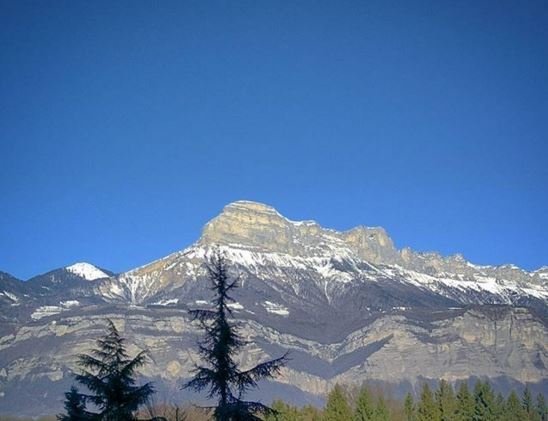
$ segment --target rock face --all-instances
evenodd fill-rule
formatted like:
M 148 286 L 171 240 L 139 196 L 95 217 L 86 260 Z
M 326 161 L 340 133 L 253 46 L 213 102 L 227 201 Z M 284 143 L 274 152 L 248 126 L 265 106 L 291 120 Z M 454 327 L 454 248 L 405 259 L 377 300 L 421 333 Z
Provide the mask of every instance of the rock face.
M 497 387 L 527 382 L 537 391 L 547 387 L 548 339 L 547 321 L 548 269 L 527 272 L 513 266 L 475 266 L 460 256 L 443 257 L 435 253 L 421 253 L 408 249 L 397 250 L 384 229 L 360 227 L 344 232 L 326 229 L 311 221 L 292 222 L 267 205 L 244 201 L 230 204 L 204 228 L 201 238 L 189 248 L 125 273 L 101 279 L 90 279 L 89 271 L 55 271 L 25 283 L 0 272 L 0 413 L 36 415 L 58 411 L 62 405 L 62 392 L 69 387 L 77 353 L 87 352 L 104 327 L 106 316 L 114 320 L 134 350 L 148 349 L 153 359 L 142 374 L 156 381 L 162 399 L 184 399 L 177 385 L 189 376 L 197 357 L 195 350 L 200 328 L 187 317 L 187 309 L 207 306 L 211 297 L 204 262 L 218 248 L 230 262 L 232 276 L 239 276 L 241 287 L 235 293 L 234 313 L 242 325 L 242 335 L 252 343 L 239 357 L 244 366 L 259 362 L 262 358 L 275 357 L 289 349 L 292 359 L 275 383 L 262 385 L 262 396 L 268 400 L 278 396 L 298 403 L 315 402 L 336 382 L 355 383 L 370 381 L 389 383 L 398 390 L 414 388 L 422 378 L 461 380 L 474 376 L 491 378 Z
M 338 248 L 352 249 L 359 258 L 374 263 L 399 263 L 401 259 L 391 240 L 382 228 L 358 227 L 347 232 L 341 233 L 323 228 L 313 221 L 305 221 L 297 222 L 291 221 L 279 214 L 274 208 L 260 203 L 242 201 L 231 204 L 225 207 L 221 215 L 209 222 L 204 229 L 200 244 L 220 244 L 224 245 L 249 248 L 264 252 L 287 254 L 295 256 L 323 255 L 327 249 L 336 252 Z

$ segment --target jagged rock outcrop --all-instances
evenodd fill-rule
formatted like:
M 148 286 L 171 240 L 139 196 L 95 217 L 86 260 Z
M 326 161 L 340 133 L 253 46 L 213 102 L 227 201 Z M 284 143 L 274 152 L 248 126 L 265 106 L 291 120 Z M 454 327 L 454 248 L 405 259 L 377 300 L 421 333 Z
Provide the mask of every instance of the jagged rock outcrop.
M 178 383 L 191 373 L 199 327 L 188 318 L 187 309 L 207 306 L 210 294 L 204 263 L 215 248 L 224 253 L 241 284 L 232 307 L 242 326 L 242 335 L 252 343 L 240 357 L 243 365 L 253 365 L 266 355 L 274 357 L 290 349 L 292 359 L 275 384 L 263 385 L 269 394 L 287 392 L 286 398 L 301 402 L 316 399 L 336 382 L 359 383 L 366 380 L 389 383 L 402 388 L 415 387 L 421 378 L 445 378 L 451 381 L 484 375 L 500 385 L 529 382 L 537 390 L 547 386 L 547 326 L 548 268 L 530 273 L 510 265 L 498 267 L 472 265 L 461 256 L 443 257 L 436 253 L 420 253 L 406 248 L 398 250 L 384 229 L 360 227 L 344 232 L 326 229 L 312 221 L 296 222 L 283 217 L 272 206 L 242 201 L 227 205 L 219 216 L 208 223 L 196 245 L 117 276 L 82 264 L 75 270 L 60 269 L 25 283 L 0 272 L 0 413 L 36 414 L 58 411 L 75 366 L 75 355 L 87 350 L 102 330 L 106 316 L 115 321 L 131 345 L 130 352 L 147 348 L 153 358 L 143 374 L 157 381 L 159 389 L 165 396 L 182 398 Z

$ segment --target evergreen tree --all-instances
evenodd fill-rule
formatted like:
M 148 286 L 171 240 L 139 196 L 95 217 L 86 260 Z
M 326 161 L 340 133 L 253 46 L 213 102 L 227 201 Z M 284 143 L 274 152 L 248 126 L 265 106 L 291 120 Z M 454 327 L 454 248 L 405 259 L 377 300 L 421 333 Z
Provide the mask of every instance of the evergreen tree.
M 451 385 L 446 380 L 442 379 L 439 384 L 438 390 L 436 392 L 436 402 L 439 410 L 440 416 L 440 421 L 454 421 L 456 417 L 456 403 L 453 389 Z
M 506 421 L 525 420 L 527 415 L 523 408 L 518 396 L 515 391 L 512 391 L 508 397 L 506 402 L 504 414 L 502 420 Z
M 298 409 L 286 403 L 281 400 L 275 400 L 272 404 L 271 411 L 267 413 L 265 417 L 265 421 L 295 421 L 298 416 Z
M 322 415 L 321 411 L 317 408 L 311 405 L 305 405 L 301 410 L 298 417 L 298 421 L 322 421 Z
M 329 394 L 327 400 L 326 406 L 324 412 L 324 421 L 348 421 L 352 419 L 352 412 L 347 400 L 343 389 L 340 385 L 336 384 Z
M 531 420 L 534 416 L 534 407 L 532 395 L 527 385 L 526 386 L 523 392 L 522 401 L 522 405 L 525 412 Z
M 415 421 L 415 407 L 412 395 L 408 392 L 405 398 L 404 405 L 404 410 L 406 417 L 406 421 Z
M 88 388 L 91 393 L 84 396 L 85 400 L 94 404 L 100 412 L 91 416 L 102 421 L 130 421 L 135 420 L 134 415 L 140 407 L 145 404 L 154 392 L 151 382 L 141 386 L 135 386 L 135 371 L 146 363 L 146 355 L 145 351 L 140 352 L 137 356 L 132 359 L 128 357 L 125 346 L 125 340 L 121 336 L 111 320 L 107 320 L 108 325 L 106 335 L 97 340 L 97 348 L 91 351 L 91 355 L 83 354 L 79 356 L 79 364 L 82 369 L 82 373 L 76 376 L 76 380 Z
M 375 409 L 374 418 L 375 416 L 374 421 L 390 421 L 390 417 L 387 405 L 382 394 L 378 397 L 377 404 Z
M 494 403 L 494 415 L 496 420 L 504 419 L 503 418 L 506 411 L 506 402 L 502 394 L 500 392 L 496 395 Z
M 435 401 L 431 390 L 428 384 L 424 382 L 422 389 L 419 401 L 417 407 L 417 421 L 440 421 L 440 415 L 438 407 Z
M 542 421 L 548 421 L 548 410 L 544 397 L 540 392 L 537 396 L 536 403 L 536 407 L 535 405 L 537 415 L 539 420 Z
M 84 395 L 79 393 L 76 387 L 72 386 L 69 392 L 65 393 L 65 401 L 64 406 L 66 414 L 57 415 L 57 419 L 60 421 L 89 421 L 92 419 L 90 414 L 86 410 L 86 404 Z
M 491 387 L 488 381 L 483 382 L 478 380 L 475 386 L 474 391 L 474 398 L 475 404 L 473 421 L 495 421 L 494 399 L 494 395 Z
M 191 310 L 191 315 L 200 322 L 205 331 L 205 337 L 199 345 L 199 352 L 206 365 L 196 366 L 194 378 L 182 387 L 197 391 L 208 390 L 208 397 L 217 399 L 217 404 L 214 411 L 214 416 L 217 421 L 259 420 L 257 413 L 269 413 L 272 409 L 258 402 L 243 400 L 243 396 L 249 389 L 257 387 L 258 380 L 269 378 L 278 373 L 286 360 L 286 355 L 276 359 L 262 363 L 246 371 L 241 371 L 234 360 L 234 356 L 245 344 L 237 332 L 237 326 L 228 321 L 233 312 L 227 304 L 235 301 L 229 294 L 237 285 L 237 279 L 230 282 L 226 260 L 217 250 L 206 266 L 215 296 L 212 302 L 215 310 Z
M 374 409 L 373 400 L 370 392 L 368 388 L 364 386 L 360 391 L 356 403 L 356 407 L 354 413 L 354 421 L 372 421 L 374 418 Z
M 457 403 L 456 414 L 456 420 L 461 421 L 468 421 L 472 419 L 474 414 L 475 407 L 475 403 L 473 397 L 470 392 L 467 383 L 464 381 L 460 383 L 458 392 L 456 398 Z

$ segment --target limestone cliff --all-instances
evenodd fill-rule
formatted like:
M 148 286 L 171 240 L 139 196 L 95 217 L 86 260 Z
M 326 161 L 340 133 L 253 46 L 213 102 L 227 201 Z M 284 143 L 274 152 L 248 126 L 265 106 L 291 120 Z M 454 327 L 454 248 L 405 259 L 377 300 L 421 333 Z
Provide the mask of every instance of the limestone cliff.
M 177 385 L 190 374 L 197 357 L 195 350 L 200 327 L 188 318 L 187 309 L 208 306 L 211 294 L 204 264 L 214 250 L 220 250 L 230 263 L 230 275 L 241 279 L 232 308 L 242 325 L 242 335 L 253 344 L 240 356 L 243 365 L 251 365 L 266 356 L 277 356 L 290 349 L 291 361 L 264 398 L 279 396 L 300 403 L 317 400 L 336 382 L 360 383 L 366 380 L 380 381 L 402 390 L 416 387 L 421 378 L 457 380 L 474 376 L 491 378 L 496 387 L 527 382 L 538 391 L 546 388 L 548 375 L 547 329 L 548 269 L 528 272 L 513 266 L 476 266 L 459 255 L 449 256 L 397 248 L 383 228 L 358 227 L 342 232 L 324 228 L 312 221 L 291 221 L 269 206 L 241 200 L 229 205 L 204 227 L 201 238 L 188 248 L 127 272 L 107 277 L 82 276 L 64 268 L 37 277 L 26 284 L 0 271 L 0 413 L 36 415 L 58 411 L 75 367 L 76 355 L 88 350 L 103 329 L 105 317 L 113 319 L 127 338 L 132 352 L 147 348 L 153 357 L 143 373 L 155 381 L 162 394 L 184 399 Z

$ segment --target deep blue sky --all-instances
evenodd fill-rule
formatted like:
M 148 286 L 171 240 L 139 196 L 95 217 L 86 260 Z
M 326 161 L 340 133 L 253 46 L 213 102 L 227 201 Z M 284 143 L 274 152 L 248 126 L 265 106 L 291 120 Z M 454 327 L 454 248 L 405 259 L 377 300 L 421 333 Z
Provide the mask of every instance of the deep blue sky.
M 1 0 L 0 9 L 0 269 L 24 278 L 78 261 L 88 261 L 117 272 L 131 268 L 188 246 L 199 237 L 202 226 L 232 200 L 247 199 L 269 203 L 291 219 L 314 219 L 326 227 L 346 229 L 359 224 L 385 227 L 398 247 L 409 246 L 422 251 L 437 250 L 445 254 L 461 252 L 472 262 L 490 264 L 515 263 L 530 270 L 548 264 L 548 11 L 547 2 L 509 1 L 231 1 L 117 2 Z

